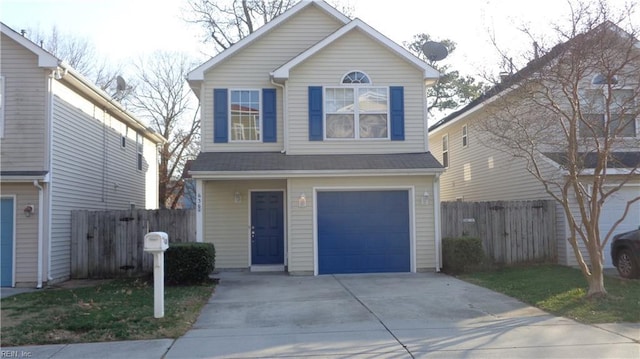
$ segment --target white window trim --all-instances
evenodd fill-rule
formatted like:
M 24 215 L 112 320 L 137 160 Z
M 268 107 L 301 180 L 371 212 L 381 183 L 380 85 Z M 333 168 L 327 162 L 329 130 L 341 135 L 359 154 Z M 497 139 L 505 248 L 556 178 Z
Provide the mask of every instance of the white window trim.
M 228 132 L 227 136 L 229 143 L 263 143 L 263 104 L 262 93 L 261 89 L 251 88 L 235 88 L 229 89 L 228 98 Z M 231 104 L 232 104 L 231 95 L 235 91 L 258 91 L 259 111 L 259 120 L 258 129 L 259 139 L 255 140 L 234 140 L 232 136 L 233 129 L 232 127 Z
M 449 142 L 448 133 L 442 136 L 442 159 L 444 168 L 448 168 L 450 164 L 451 159 L 449 153 L 450 155 Z M 446 165 L 444 162 L 445 153 L 447 154 L 447 158 Z M 444 144 L 446 141 L 446 150 Z
M 0 76 L 0 138 L 4 138 L 5 122 L 5 110 L 6 105 L 5 82 L 5 78 L 4 76 Z
M 338 86 L 333 86 L 323 87 L 323 138 L 327 141 L 389 141 L 391 129 L 390 126 L 390 101 L 389 86 L 375 86 L 370 83 L 367 84 L 353 84 Z M 359 113 L 359 104 L 357 100 L 357 90 L 361 88 L 366 88 L 385 89 L 387 98 L 387 110 L 386 115 L 387 135 L 386 137 L 372 138 L 360 138 Z M 327 136 L 327 114 L 335 114 L 333 113 L 327 113 L 326 108 L 327 90 L 330 89 L 353 89 L 354 95 L 354 138 L 333 138 Z
M 466 124 L 462 126 L 462 146 L 463 148 L 467 148 L 469 144 L 468 137 L 468 128 L 467 124 Z

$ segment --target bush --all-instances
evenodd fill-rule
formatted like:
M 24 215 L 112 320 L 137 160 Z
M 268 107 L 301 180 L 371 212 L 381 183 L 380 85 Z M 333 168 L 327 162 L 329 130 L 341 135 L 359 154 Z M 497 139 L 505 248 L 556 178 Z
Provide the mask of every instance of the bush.
M 188 284 L 201 283 L 208 279 L 210 273 L 215 269 L 215 246 L 211 243 L 171 243 L 165 254 L 165 281 L 170 284 Z
M 481 238 L 462 237 L 460 238 L 447 238 L 443 239 L 443 270 L 447 273 L 455 274 L 462 273 L 472 268 L 481 264 L 484 258 L 484 255 Z

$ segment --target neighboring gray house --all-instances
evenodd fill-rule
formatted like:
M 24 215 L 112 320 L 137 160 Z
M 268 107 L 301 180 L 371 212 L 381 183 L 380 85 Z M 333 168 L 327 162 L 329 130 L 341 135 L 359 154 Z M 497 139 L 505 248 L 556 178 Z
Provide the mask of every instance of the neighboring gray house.
M 201 102 L 202 136 L 201 154 L 192 163 L 189 172 L 197 187 L 197 218 L 199 239 L 216 245 L 216 266 L 220 268 L 287 271 L 293 274 L 438 271 L 441 266 L 440 251 L 438 180 L 442 167 L 428 151 L 426 89 L 437 81 L 440 73 L 360 20 L 350 19 L 323 1 L 313 0 L 301 2 L 231 47 L 190 72 L 187 79 Z
M 513 101 L 512 90 L 518 88 L 519 83 L 535 73 L 540 66 L 555 59 L 553 50 L 548 54 L 533 62 L 465 107 L 440 120 L 429 128 L 430 151 L 448 168 L 441 177 L 441 200 L 446 201 L 479 201 L 552 199 L 541 183 L 527 171 L 527 162 L 510 154 L 486 145 L 489 140 L 480 123 L 495 116 L 493 112 L 487 110 L 494 101 Z M 637 111 L 637 105 L 627 104 L 628 111 L 624 115 L 624 119 L 632 118 L 619 132 L 610 155 L 606 175 L 610 184 L 617 183 L 623 174 L 635 173 L 621 189 L 604 203 L 599 223 L 601 239 L 621 216 L 628 201 L 640 196 L 640 124 Z M 593 128 L 603 127 L 604 120 L 614 122 L 608 119 L 601 104 L 603 87 L 601 74 L 585 71 L 585 77 L 579 80 L 583 111 L 594 109 L 588 116 L 599 121 Z M 541 171 L 546 178 L 560 178 L 567 174 L 566 156 L 556 150 L 566 145 L 566 137 L 560 135 L 553 145 L 554 136 L 547 144 L 537 146 Z M 566 239 L 569 229 L 562 206 L 558 204 L 556 209 L 557 223 L 557 245 L 558 263 L 575 267 L 577 263 L 571 244 Z M 637 101 L 639 64 L 631 62 L 626 69 L 620 69 L 619 83 L 612 84 L 612 98 L 628 98 L 634 92 Z M 593 135 L 584 128 L 579 128 L 579 136 L 582 150 L 581 155 L 584 166 L 581 178 L 585 179 L 587 185 L 592 177 L 595 160 Z M 618 233 L 638 228 L 640 224 L 640 201 L 636 201 L 631 207 L 624 221 L 615 229 Z M 608 244 L 604 249 L 604 267 L 612 267 L 612 260 L 609 252 L 610 248 Z M 570 207 L 578 213 L 575 199 L 571 198 Z M 562 131 L 557 122 L 551 131 Z M 540 113 L 532 121 L 544 121 Z M 593 105 L 589 102 L 591 98 L 595 98 Z M 599 97 L 592 96 L 597 93 Z
M 1 259 L 2 286 L 37 286 L 69 279 L 70 273 L 71 211 L 78 209 L 97 210 L 138 208 L 158 208 L 158 181 L 157 146 L 164 139 L 150 130 L 114 100 L 78 73 L 55 57 L 4 24 L 1 24 L 0 57 L 0 133 Z

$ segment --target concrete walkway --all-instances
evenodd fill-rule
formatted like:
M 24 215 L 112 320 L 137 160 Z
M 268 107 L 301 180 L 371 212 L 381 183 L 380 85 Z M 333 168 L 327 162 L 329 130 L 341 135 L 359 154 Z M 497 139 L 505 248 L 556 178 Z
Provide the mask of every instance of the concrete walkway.
M 177 340 L 158 340 L 89 344 L 57 345 L 1 349 L 29 353 L 31 358 L 250 358 L 300 357 L 337 358 L 475 358 L 481 357 L 528 358 L 640 358 L 640 324 L 590 326 L 555 317 L 503 295 L 466 283 L 442 274 L 392 274 L 295 277 L 279 274 L 223 273 L 215 294 L 203 310 L 193 329 Z

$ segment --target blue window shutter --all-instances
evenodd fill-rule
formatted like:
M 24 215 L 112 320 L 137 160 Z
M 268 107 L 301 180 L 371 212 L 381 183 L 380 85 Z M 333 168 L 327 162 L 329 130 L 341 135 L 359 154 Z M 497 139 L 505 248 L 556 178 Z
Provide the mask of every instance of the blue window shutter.
M 276 102 L 276 90 L 271 88 L 266 88 L 262 90 L 262 99 L 263 103 L 262 107 L 263 117 L 263 142 L 277 142 L 277 125 Z
M 308 91 L 308 99 L 309 121 L 309 141 L 323 141 L 323 90 L 321 86 L 309 86 Z
M 390 110 L 391 136 L 391 140 L 398 141 L 404 141 L 405 134 L 404 127 L 404 90 L 402 86 L 391 86 L 390 89 Z
M 228 143 L 228 93 L 227 89 L 214 89 L 214 143 Z

